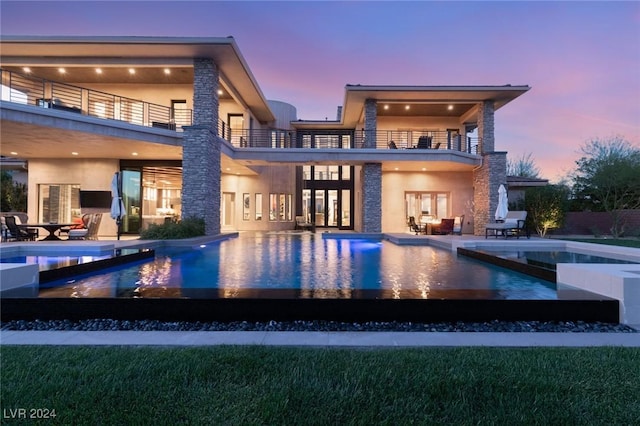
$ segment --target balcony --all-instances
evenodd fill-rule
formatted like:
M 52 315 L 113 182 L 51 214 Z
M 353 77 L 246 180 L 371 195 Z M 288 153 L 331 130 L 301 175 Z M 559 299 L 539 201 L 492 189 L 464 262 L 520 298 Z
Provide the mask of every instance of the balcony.
M 188 126 L 192 124 L 192 110 L 186 109 L 174 109 L 164 106 L 130 98 L 48 80 L 4 70 L 0 70 L 1 74 L 2 87 L 1 100 L 84 115 L 105 119 L 109 119 L 126 122 L 137 125 L 175 131 L 182 131 L 182 126 Z
M 447 150 L 472 154 L 479 154 L 479 139 L 475 137 L 465 136 L 448 131 L 428 130 L 418 130 L 404 131 L 390 130 L 378 131 L 370 135 L 363 130 L 324 132 L 317 133 L 307 131 L 265 129 L 257 130 L 233 130 L 228 128 L 224 122 L 219 121 L 219 135 L 236 148 L 295 148 L 318 149 L 394 149 L 401 150 L 405 149 L 428 150 Z M 374 143 L 368 144 L 367 139 L 374 139 Z

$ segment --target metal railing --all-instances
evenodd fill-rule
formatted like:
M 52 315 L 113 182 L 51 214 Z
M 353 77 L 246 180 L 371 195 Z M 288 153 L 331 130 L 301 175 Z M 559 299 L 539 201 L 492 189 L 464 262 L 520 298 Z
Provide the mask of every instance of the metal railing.
M 395 149 L 410 149 L 451 150 L 476 154 L 480 152 L 478 138 L 460 135 L 445 131 L 378 131 L 368 137 L 364 130 L 349 132 L 349 134 L 311 134 L 307 131 L 283 130 L 268 129 L 252 130 L 245 129 L 239 130 L 232 130 L 220 119 L 219 124 L 219 135 L 237 148 L 303 148 L 326 149 L 358 149 L 362 148 L 375 149 L 390 149 L 393 140 Z
M 372 134 L 365 130 L 355 131 L 355 148 L 383 149 L 428 149 L 451 150 L 475 154 L 480 153 L 479 144 L 479 138 L 462 135 L 450 131 L 428 130 L 414 130 L 404 131 L 392 130 L 378 131 Z
M 0 70 L 2 85 L 2 100 L 12 102 L 65 111 L 99 118 L 116 120 L 138 125 L 178 131 L 182 131 L 182 126 L 192 125 L 193 116 L 191 109 L 175 109 L 165 106 L 72 85 L 47 80 L 27 75 L 4 70 Z

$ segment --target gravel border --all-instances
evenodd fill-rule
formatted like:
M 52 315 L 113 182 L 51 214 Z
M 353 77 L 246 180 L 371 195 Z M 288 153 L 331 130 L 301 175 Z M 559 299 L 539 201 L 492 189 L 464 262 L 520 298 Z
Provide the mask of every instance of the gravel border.
M 362 322 L 354 323 L 330 321 L 250 322 L 245 321 L 231 322 L 165 322 L 153 320 L 139 320 L 135 321 L 102 319 L 93 319 L 80 321 L 62 320 L 35 321 L 15 320 L 3 323 L 1 329 L 5 330 L 92 331 L 323 331 L 387 331 L 410 332 L 571 332 L 635 333 L 639 331 L 624 324 L 615 324 L 598 322 L 568 321 L 552 322 L 530 321 L 518 321 L 512 322 L 504 321 L 476 322 L 472 323 L 464 322 L 415 323 L 409 322 Z

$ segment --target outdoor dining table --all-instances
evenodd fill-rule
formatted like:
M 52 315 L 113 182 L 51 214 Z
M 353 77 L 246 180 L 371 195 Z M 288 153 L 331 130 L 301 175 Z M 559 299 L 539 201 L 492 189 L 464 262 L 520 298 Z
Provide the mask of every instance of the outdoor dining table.
M 21 224 L 17 226 L 24 228 L 32 228 L 36 227 L 45 229 L 49 233 L 45 237 L 37 241 L 58 241 L 62 240 L 54 233 L 64 227 L 69 227 L 77 225 L 73 223 L 37 223 L 35 224 Z

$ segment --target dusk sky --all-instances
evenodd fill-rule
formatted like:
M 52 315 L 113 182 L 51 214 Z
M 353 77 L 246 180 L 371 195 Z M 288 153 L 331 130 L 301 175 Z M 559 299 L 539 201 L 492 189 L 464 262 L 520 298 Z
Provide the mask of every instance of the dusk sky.
M 2 1 L 0 5 L 1 35 L 148 36 L 185 36 L 218 37 L 233 36 L 267 99 L 283 101 L 295 105 L 300 119 L 335 119 L 337 106 L 343 104 L 345 84 L 379 85 L 530 85 L 531 90 L 496 113 L 496 149 L 506 151 L 512 160 L 531 154 L 543 177 L 555 181 L 574 169 L 580 147 L 587 140 L 619 136 L 640 147 L 640 2 L 506 2 L 411 2 L 319 1 L 261 2 L 83 1 Z

